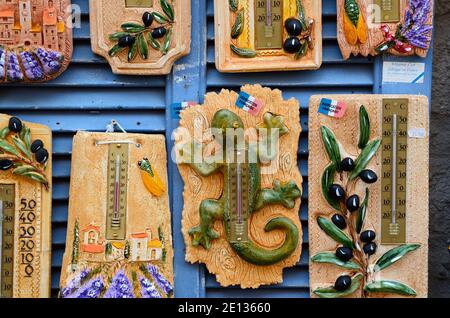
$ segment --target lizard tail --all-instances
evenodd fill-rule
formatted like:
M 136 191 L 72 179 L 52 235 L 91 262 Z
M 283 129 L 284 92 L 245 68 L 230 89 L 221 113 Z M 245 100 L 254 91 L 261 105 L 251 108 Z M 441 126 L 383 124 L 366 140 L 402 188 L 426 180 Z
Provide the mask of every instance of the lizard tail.
M 238 255 L 249 263 L 257 265 L 271 265 L 279 262 L 287 258 L 294 252 L 297 247 L 299 238 L 299 232 L 297 226 L 289 219 L 285 217 L 277 217 L 268 222 L 265 227 L 265 231 L 268 232 L 277 229 L 284 230 L 286 234 L 284 242 L 280 247 L 272 250 L 266 249 L 256 245 L 251 241 L 239 243 L 231 243 L 231 245 Z

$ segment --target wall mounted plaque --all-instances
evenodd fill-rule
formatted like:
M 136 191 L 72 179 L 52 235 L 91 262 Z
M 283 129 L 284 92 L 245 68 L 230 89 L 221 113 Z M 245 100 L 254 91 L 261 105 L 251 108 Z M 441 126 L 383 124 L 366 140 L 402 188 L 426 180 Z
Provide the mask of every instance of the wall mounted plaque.
M 394 55 L 417 55 L 425 58 L 430 47 L 432 37 L 433 5 L 433 0 L 337 0 L 338 30 L 338 41 L 344 59 L 348 59 L 351 54 L 356 55 L 360 54 L 364 56 L 381 54 L 387 52 Z
M 186 244 L 186 260 L 192 263 L 205 263 L 209 271 L 215 275 L 222 286 L 238 285 L 243 288 L 252 288 L 281 282 L 283 269 L 297 264 L 301 252 L 302 230 L 299 218 L 299 212 L 302 178 L 297 166 L 297 146 L 301 128 L 299 124 L 299 103 L 294 99 L 284 100 L 281 91 L 257 86 L 243 86 L 240 94 L 228 90 L 207 94 L 203 105 L 193 106 L 182 111 L 180 127 L 176 134 L 179 169 L 185 184 L 184 190 L 183 233 Z M 223 141 L 235 132 L 240 142 L 230 143 L 225 149 Z M 267 145 L 280 146 L 272 149 Z
M 429 144 L 428 101 L 426 97 L 406 95 L 337 95 L 333 96 L 313 96 L 310 101 L 309 174 L 311 180 L 309 187 L 311 200 L 309 204 L 310 272 L 311 295 L 326 298 L 352 297 L 426 297 L 428 292 L 428 208 Z M 340 119 L 332 116 L 338 108 L 345 109 L 345 114 Z
M 62 269 L 60 296 L 64 298 L 167 298 L 173 296 L 173 256 L 169 202 L 166 188 L 167 182 L 165 140 L 163 136 L 131 134 L 78 132 L 74 139 L 73 149 L 67 239 Z
M 222 72 L 249 72 L 312 69 L 318 69 L 322 62 L 322 40 L 321 1 L 303 0 L 233 0 L 229 1 L 215 0 L 215 34 L 216 68 Z
M 114 73 L 118 74 L 141 75 L 157 75 L 170 73 L 174 62 L 190 52 L 191 18 L 191 11 L 190 0 L 177 1 L 173 0 L 90 0 L 91 45 L 94 52 L 106 58 L 111 66 Z
M 48 127 L 32 123 L 26 123 L 15 117 L 0 114 L 0 148 L 2 152 L 0 156 L 0 257 L 1 261 L 0 282 L 0 298 L 45 298 L 50 296 L 51 244 L 51 185 L 52 165 L 51 161 L 52 145 L 52 133 Z
M 71 9 L 71 0 L 0 0 L 0 83 L 23 82 L 41 82 L 50 80 L 60 75 L 67 67 L 71 59 L 73 46 L 72 42 Z

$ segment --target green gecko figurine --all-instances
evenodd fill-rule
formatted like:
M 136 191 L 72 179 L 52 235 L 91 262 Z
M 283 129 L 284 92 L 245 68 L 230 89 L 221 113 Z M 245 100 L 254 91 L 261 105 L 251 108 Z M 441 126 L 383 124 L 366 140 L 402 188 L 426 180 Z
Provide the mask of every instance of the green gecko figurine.
M 301 196 L 301 191 L 294 181 L 283 183 L 278 180 L 274 181 L 272 189 L 261 189 L 261 162 L 257 159 L 255 163 L 237 161 L 231 164 L 226 160 L 210 163 L 195 163 L 190 155 L 191 160 L 188 164 L 197 172 L 204 177 L 220 172 L 224 175 L 223 191 L 219 200 L 207 199 L 202 202 L 199 209 L 201 224 L 190 229 L 189 234 L 192 239 L 193 246 L 201 246 L 206 249 L 210 249 L 212 240 L 217 239 L 220 235 L 213 229 L 213 225 L 216 220 L 223 220 L 228 242 L 235 252 L 243 259 L 252 264 L 259 265 L 271 265 L 279 262 L 287 258 L 294 252 L 298 245 L 299 233 L 297 226 L 287 217 L 276 217 L 269 221 L 264 228 L 266 232 L 278 229 L 284 230 L 286 234 L 283 244 L 279 247 L 271 250 L 258 246 L 248 238 L 248 222 L 251 214 L 260 210 L 266 206 L 280 204 L 292 210 L 295 206 L 295 200 Z M 222 109 L 215 113 L 212 123 L 212 128 L 218 130 L 223 136 L 222 142 L 225 146 L 225 132 L 230 129 L 244 129 L 244 124 L 238 115 L 228 110 Z M 284 123 L 284 118 L 270 113 L 265 113 L 263 124 L 258 125 L 258 132 L 261 132 L 261 128 L 267 128 L 267 143 L 260 143 L 259 147 L 265 147 L 274 142 L 272 133 L 272 129 L 279 129 L 279 135 L 281 136 L 287 133 L 288 129 Z M 251 152 L 258 155 L 262 161 L 271 161 L 278 155 L 275 150 L 270 154 L 255 146 L 244 143 L 245 152 L 251 159 Z M 242 154 L 235 141 L 231 150 L 237 156 Z M 192 143 L 190 147 L 195 147 L 197 143 Z

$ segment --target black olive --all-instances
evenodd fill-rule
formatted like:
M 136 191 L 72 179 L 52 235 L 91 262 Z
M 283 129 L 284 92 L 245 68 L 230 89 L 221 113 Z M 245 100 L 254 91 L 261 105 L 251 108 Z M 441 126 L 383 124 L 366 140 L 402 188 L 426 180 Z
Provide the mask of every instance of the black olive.
M 13 162 L 11 160 L 7 159 L 2 159 L 4 160 L 0 160 L 0 170 L 1 170 L 5 171 L 10 169 L 13 165 Z
M 298 36 L 301 34 L 302 30 L 301 22 L 297 19 L 293 18 L 290 18 L 285 21 L 285 27 L 287 31 L 290 36 Z
M 347 209 L 351 212 L 354 212 L 358 210 L 360 206 L 360 199 L 358 195 L 352 195 L 347 199 L 346 204 Z
M 164 27 L 159 27 L 155 29 L 151 32 L 153 38 L 158 39 L 164 37 L 167 31 Z
M 40 163 L 44 163 L 48 160 L 49 156 L 49 155 L 48 151 L 44 148 L 43 148 L 39 150 L 35 153 L 36 161 Z
M 353 159 L 348 157 L 344 159 L 343 159 L 341 163 L 341 166 L 343 170 L 348 172 L 353 171 L 355 167 L 355 163 Z
M 343 199 L 345 196 L 345 191 L 341 186 L 337 184 L 334 184 L 330 186 L 329 191 L 329 195 L 334 199 L 339 201 Z
M 44 145 L 42 141 L 38 139 L 39 140 L 36 140 L 32 143 L 30 148 L 31 148 L 32 153 L 35 153 L 44 147 Z
M 368 184 L 372 184 L 376 182 L 377 182 L 378 178 L 377 174 L 374 171 L 370 170 L 363 170 L 359 175 L 359 176 L 361 179 L 363 181 Z
M 370 256 L 375 254 L 377 249 L 377 244 L 373 242 L 372 242 L 364 245 L 363 248 L 364 253 Z
M 375 232 L 371 230 L 367 230 L 367 231 L 362 232 L 360 236 L 361 241 L 365 243 L 369 243 L 375 240 L 376 236 L 376 234 Z
M 331 219 L 334 224 L 340 229 L 342 230 L 346 228 L 347 226 L 346 222 L 343 216 L 339 214 L 334 214 Z
M 135 38 L 133 36 L 129 35 L 125 35 L 121 37 L 120 36 L 118 43 L 119 46 L 122 47 L 131 47 L 135 41 Z
M 146 27 L 150 27 L 152 24 L 154 20 L 154 18 L 153 14 L 149 12 L 145 12 L 143 15 L 142 20 L 145 26 Z
M 13 132 L 19 132 L 21 131 L 23 126 L 22 122 L 19 118 L 15 117 L 11 117 L 9 121 L 9 130 Z
M 283 47 L 285 52 L 289 53 L 291 54 L 296 53 L 300 50 L 301 46 L 300 40 L 296 37 L 289 37 L 284 43 Z
M 344 291 L 351 287 L 352 281 L 351 277 L 347 275 L 342 275 L 344 276 L 341 276 L 336 280 L 334 288 L 338 291 Z
M 346 262 L 353 258 L 353 250 L 347 247 L 339 247 L 336 251 L 335 255 L 341 260 L 345 262 Z

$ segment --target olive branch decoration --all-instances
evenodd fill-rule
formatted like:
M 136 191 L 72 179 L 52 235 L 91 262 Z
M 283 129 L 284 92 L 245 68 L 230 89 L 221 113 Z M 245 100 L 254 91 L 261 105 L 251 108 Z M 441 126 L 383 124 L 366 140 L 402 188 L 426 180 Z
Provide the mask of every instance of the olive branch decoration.
M 289 18 L 284 21 L 284 26 L 288 34 L 288 35 L 283 44 L 283 48 L 286 53 L 293 54 L 295 59 L 297 60 L 305 56 L 308 50 L 313 48 L 313 44 L 312 33 L 314 22 L 312 18 L 306 18 L 306 16 L 303 4 L 303 0 L 296 0 L 298 16 Z M 231 31 L 231 38 L 234 41 L 240 37 L 244 29 L 245 19 L 244 8 L 239 9 L 239 0 L 229 0 L 229 9 L 234 17 L 234 22 Z M 244 58 L 253 58 L 257 56 L 257 52 L 253 49 L 240 47 L 235 43 L 231 42 L 230 46 L 231 50 L 237 55 Z
M 159 51 L 165 56 L 170 49 L 173 30 L 173 25 L 175 21 L 174 5 L 167 0 L 160 0 L 160 4 L 163 11 L 162 13 L 156 11 L 152 12 L 145 12 L 142 17 L 142 24 L 134 22 L 126 22 L 121 25 L 122 31 L 114 33 L 109 36 L 110 41 L 117 42 L 107 53 L 112 57 L 116 56 L 124 50 L 128 50 L 128 62 L 132 62 L 137 57 L 138 53 L 142 59 L 147 60 L 149 55 L 149 47 Z M 153 26 L 155 20 L 158 25 Z
M 370 189 L 366 186 L 365 197 L 362 204 L 358 195 L 353 194 L 357 181 L 362 181 L 367 184 L 374 184 L 378 179 L 376 173 L 366 168 L 369 163 L 378 151 L 381 144 L 381 139 L 370 140 L 370 119 L 365 107 L 361 106 L 359 111 L 360 133 L 358 145 L 360 152 L 356 160 L 352 158 L 341 159 L 340 147 L 332 130 L 325 126 L 321 127 L 322 140 L 331 162 L 324 171 L 321 182 L 323 196 L 331 208 L 337 212 L 330 219 L 319 215 L 317 222 L 320 228 L 331 238 L 341 245 L 335 252 L 322 252 L 315 255 L 311 258 L 312 263 L 331 264 L 350 271 L 349 273 L 338 277 L 334 286 L 316 289 L 312 292 L 321 298 L 336 298 L 350 296 L 360 289 L 361 295 L 364 298 L 373 293 L 389 293 L 406 296 L 416 296 L 416 292 L 410 287 L 400 282 L 388 280 L 376 280 L 375 275 L 402 259 L 406 255 L 420 248 L 420 244 L 404 244 L 389 250 L 375 262 L 371 262 L 371 256 L 375 254 L 377 249 L 376 234 L 373 230 L 364 230 L 364 222 L 369 210 L 369 201 Z M 340 184 L 335 183 L 335 179 L 339 180 Z
M 8 126 L 0 130 L 0 170 L 5 171 L 12 169 L 12 174 L 25 177 L 42 184 L 48 190 L 49 183 L 45 172 L 49 155 L 48 151 L 44 147 L 44 143 L 40 140 L 31 141 L 31 132 L 29 128 L 25 126 L 19 118 L 15 117 L 11 117 Z

